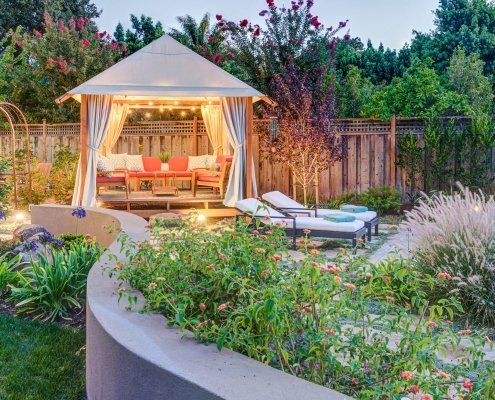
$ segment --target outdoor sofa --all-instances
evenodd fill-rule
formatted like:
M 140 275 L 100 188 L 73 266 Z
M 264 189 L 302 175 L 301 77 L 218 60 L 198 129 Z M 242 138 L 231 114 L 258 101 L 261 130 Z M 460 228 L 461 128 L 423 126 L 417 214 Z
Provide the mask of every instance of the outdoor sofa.
M 309 216 L 310 212 L 308 210 L 306 216 L 294 216 L 282 211 L 278 211 L 272 208 L 258 200 L 253 198 L 249 198 L 243 200 L 237 201 L 235 206 L 237 210 L 241 212 L 241 216 L 253 218 L 257 218 L 265 225 L 279 225 L 285 228 L 287 234 L 292 240 L 292 247 L 296 249 L 296 238 L 299 236 L 309 236 L 322 238 L 343 239 L 351 239 L 353 247 L 355 247 L 358 239 L 365 238 L 366 233 L 366 229 L 363 221 L 357 220 L 350 222 L 339 223 L 328 221 L 322 218 L 313 217 Z M 304 213 L 302 210 L 299 214 Z
M 328 205 L 320 204 L 311 204 L 306 207 L 282 193 L 278 191 L 273 191 L 262 195 L 262 199 L 269 203 L 278 210 L 294 215 L 302 212 L 311 217 L 324 218 L 325 216 L 332 215 L 353 216 L 358 220 L 363 221 L 367 230 L 367 237 L 370 242 L 371 240 L 373 227 L 376 235 L 378 235 L 379 223 L 379 219 L 375 211 L 369 211 L 358 213 L 350 213 L 335 209 L 331 209 Z

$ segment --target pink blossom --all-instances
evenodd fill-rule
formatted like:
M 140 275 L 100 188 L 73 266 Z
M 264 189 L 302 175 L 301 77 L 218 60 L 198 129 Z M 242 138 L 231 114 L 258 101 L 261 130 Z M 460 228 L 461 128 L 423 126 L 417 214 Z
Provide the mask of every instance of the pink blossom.
M 211 43 L 215 41 L 215 38 L 213 36 L 209 36 L 208 39 L 208 43 Z
M 221 305 L 217 307 L 217 310 L 221 312 L 222 311 L 228 307 L 229 303 L 228 301 L 227 303 L 221 304 Z
M 250 22 L 246 19 L 244 19 L 240 21 L 240 26 L 243 27 L 247 27 L 249 23 Z
M 42 33 L 39 31 L 35 29 L 34 28 L 34 33 L 36 37 L 42 37 Z
M 218 64 L 221 60 L 222 59 L 222 55 L 221 54 L 217 54 L 214 58 L 214 62 Z
M 438 325 L 433 321 L 429 321 L 427 324 L 427 326 L 431 328 L 434 328 Z
M 414 374 L 413 372 L 409 371 L 401 371 L 399 375 L 400 375 L 401 378 L 407 381 L 411 380 L 413 378 Z
M 82 41 L 82 45 L 86 47 L 89 47 L 91 44 L 89 40 L 85 39 Z
M 463 382 L 462 387 L 467 390 L 470 391 L 473 389 L 474 385 L 474 383 L 470 380 L 468 379 Z
M 219 14 L 217 14 L 216 17 L 217 21 L 221 21 L 223 18 L 223 16 Z

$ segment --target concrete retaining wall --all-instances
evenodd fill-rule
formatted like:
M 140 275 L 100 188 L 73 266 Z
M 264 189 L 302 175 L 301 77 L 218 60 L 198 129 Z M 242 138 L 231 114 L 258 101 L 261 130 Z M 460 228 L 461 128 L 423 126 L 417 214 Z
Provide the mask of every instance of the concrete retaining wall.
M 88 278 L 87 313 L 87 342 L 86 381 L 88 400 L 214 400 L 218 399 L 235 400 L 343 400 L 349 397 L 284 373 L 240 354 L 227 350 L 219 351 L 213 346 L 206 346 L 195 343 L 193 339 L 172 328 L 166 328 L 166 318 L 157 314 L 148 315 L 126 310 L 126 300 L 119 304 L 116 297 L 117 282 L 109 278 L 107 273 L 102 273 L 102 267 L 113 265 L 114 261 L 104 258 L 92 268 Z M 90 220 L 101 221 L 116 220 L 124 231 L 135 240 L 147 239 L 145 220 L 124 212 L 93 208 L 88 215 L 88 226 L 101 226 L 96 223 L 90 225 Z M 45 209 L 45 205 L 33 209 L 33 223 L 39 223 Z M 108 246 L 112 252 L 122 259 L 123 255 L 119 253 L 119 245 L 114 242 Z M 65 219 L 68 207 L 56 207 Z M 139 310 L 144 300 L 138 292 L 139 303 L 135 310 Z M 105 239 L 106 232 L 92 232 L 98 238 L 101 233 Z M 53 212 L 53 205 L 48 209 Z

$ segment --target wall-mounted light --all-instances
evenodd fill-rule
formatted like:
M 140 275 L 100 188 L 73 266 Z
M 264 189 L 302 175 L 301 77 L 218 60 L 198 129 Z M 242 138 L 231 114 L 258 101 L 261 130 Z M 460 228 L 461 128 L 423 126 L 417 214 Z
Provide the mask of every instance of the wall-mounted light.
M 25 221 L 25 214 L 22 212 L 16 212 L 15 215 L 15 219 L 17 223 L 21 223 Z

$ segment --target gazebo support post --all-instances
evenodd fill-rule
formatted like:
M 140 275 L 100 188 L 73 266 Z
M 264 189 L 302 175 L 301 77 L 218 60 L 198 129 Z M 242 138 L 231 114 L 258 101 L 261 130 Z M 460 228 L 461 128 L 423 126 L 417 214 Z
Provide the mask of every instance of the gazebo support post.
M 247 164 L 246 173 L 246 194 L 247 198 L 253 197 L 253 182 L 252 178 L 253 168 L 253 147 L 252 143 L 253 127 L 253 100 L 252 96 L 247 98 L 246 115 L 246 160 Z
M 79 205 L 81 205 L 82 197 L 81 197 L 84 192 L 85 182 L 88 166 L 88 95 L 81 95 L 80 122 L 80 132 L 81 162 L 81 167 L 80 196 L 77 200 Z

